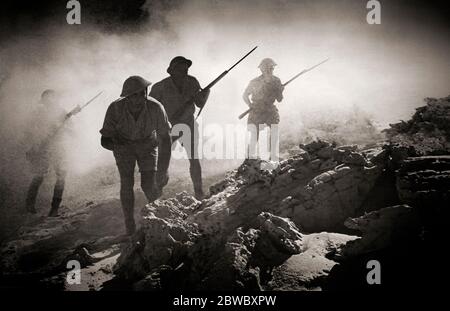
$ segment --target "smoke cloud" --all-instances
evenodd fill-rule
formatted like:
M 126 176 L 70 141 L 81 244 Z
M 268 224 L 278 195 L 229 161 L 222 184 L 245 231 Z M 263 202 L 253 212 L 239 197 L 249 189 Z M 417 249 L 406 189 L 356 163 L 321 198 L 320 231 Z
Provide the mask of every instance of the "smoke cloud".
M 23 180 L 23 153 L 26 147 L 20 144 L 21 136 L 43 90 L 51 87 L 62 93 L 64 107 L 68 110 L 87 101 L 101 90 L 104 94 L 74 118 L 75 136 L 69 141 L 71 170 L 75 174 L 85 173 L 96 167 L 114 163 L 111 153 L 101 148 L 99 132 L 108 105 L 119 96 L 123 82 L 129 75 L 141 75 L 154 83 L 167 76 L 166 69 L 173 56 L 182 55 L 194 61 L 189 74 L 196 76 L 203 87 L 257 44 L 258 49 L 215 86 L 202 116 L 204 123 L 245 124 L 236 117 L 247 108 L 240 97 L 249 81 L 260 74 L 257 67 L 262 58 L 271 57 L 278 63 L 275 73 L 284 82 L 300 71 L 328 57 L 330 61 L 301 77 L 286 88 L 283 101 L 279 106 L 281 118 L 281 137 L 304 140 L 305 127 L 313 128 L 319 123 L 351 115 L 354 111 L 382 127 L 410 116 L 426 96 L 443 97 L 448 94 L 450 44 L 448 40 L 449 30 L 443 14 L 409 1 L 382 2 L 382 25 L 367 25 L 365 1 L 233 1 L 113 1 L 108 5 L 101 1 L 82 1 L 82 25 L 66 25 L 65 20 L 66 8 L 55 1 L 35 16 L 30 13 L 34 7 L 27 7 L 25 13 L 3 20 L 0 66 L 0 113 L 2 177 L 15 180 Z M 236 163 L 225 162 L 230 168 Z M 12 7 L 21 12 L 22 8 Z

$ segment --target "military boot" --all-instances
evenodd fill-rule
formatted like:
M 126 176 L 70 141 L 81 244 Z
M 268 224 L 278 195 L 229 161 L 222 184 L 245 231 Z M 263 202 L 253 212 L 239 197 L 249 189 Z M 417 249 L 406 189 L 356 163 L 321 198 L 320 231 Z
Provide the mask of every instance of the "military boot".
M 134 196 L 133 185 L 134 181 L 133 179 L 133 175 L 121 175 L 121 187 L 120 194 L 121 206 L 123 213 L 125 226 L 127 235 L 133 235 L 136 228 L 134 218 L 134 203 L 135 201 Z M 146 186 L 143 187 L 146 188 Z
M 200 177 L 200 180 L 193 180 L 194 190 L 194 195 L 196 199 L 201 201 L 202 200 L 205 198 L 205 195 L 203 191 L 202 181 Z
M 26 208 L 27 212 L 34 214 L 38 213 L 37 212 L 35 208 L 36 199 L 38 194 L 39 188 L 43 181 L 43 176 L 35 176 L 32 181 L 29 187 L 26 200 Z
M 205 195 L 202 188 L 197 188 L 199 189 L 194 189 L 194 193 L 195 193 L 194 195 L 196 199 L 200 201 L 204 199 L 205 197 Z
M 57 217 L 59 216 L 58 211 L 59 208 L 62 200 L 61 198 L 56 198 L 54 197 L 51 204 L 51 209 L 48 215 L 48 217 Z
M 202 200 L 205 196 L 203 191 L 202 180 L 202 175 L 200 163 L 198 159 L 191 159 L 190 162 L 190 173 L 193 184 L 194 189 L 195 197 L 198 200 Z
M 126 231 L 127 235 L 131 236 L 132 235 L 135 233 L 136 227 L 135 221 L 133 212 L 127 211 L 124 210 L 124 215 Z

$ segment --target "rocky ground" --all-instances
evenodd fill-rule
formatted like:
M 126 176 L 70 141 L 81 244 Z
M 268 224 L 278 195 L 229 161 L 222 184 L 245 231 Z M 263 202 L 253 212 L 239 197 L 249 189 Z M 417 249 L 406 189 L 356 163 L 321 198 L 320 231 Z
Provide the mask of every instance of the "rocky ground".
M 278 163 L 248 160 L 210 187 L 210 196 L 201 202 L 184 192 L 142 206 L 137 217 L 140 225 L 138 232 L 131 238 L 122 237 L 123 228 L 119 201 L 115 199 L 84 204 L 56 219 L 36 219 L 20 229 L 13 238 L 3 244 L 1 251 L 1 286 L 35 286 L 73 290 L 125 289 L 140 290 L 182 289 L 199 290 L 329 290 L 370 288 L 366 281 L 368 260 L 377 259 L 382 265 L 383 283 L 387 288 L 411 287 L 433 281 L 437 274 L 427 272 L 433 264 L 435 269 L 440 265 L 435 257 L 430 258 L 430 253 L 444 243 L 450 192 L 450 97 L 440 99 L 426 99 L 427 105 L 418 109 L 410 121 L 392 125 L 386 132 L 388 139 L 385 143 L 369 145 L 342 145 L 320 140 L 288 150 L 290 155 Z M 75 258 L 82 264 L 82 284 L 75 286 L 66 284 L 67 262 Z

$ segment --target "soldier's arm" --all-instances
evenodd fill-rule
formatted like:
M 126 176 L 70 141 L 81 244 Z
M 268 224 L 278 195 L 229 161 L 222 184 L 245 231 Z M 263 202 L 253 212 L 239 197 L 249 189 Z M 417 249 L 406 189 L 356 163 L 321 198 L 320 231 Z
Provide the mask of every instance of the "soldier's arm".
M 74 124 L 73 120 L 70 118 L 62 122 L 64 122 L 64 127 L 63 129 L 65 134 L 69 135 L 71 137 L 75 137 L 76 132 L 75 134 Z M 67 111 L 64 111 L 64 115 L 67 115 Z
M 171 126 L 166 113 L 162 105 L 158 104 L 156 114 L 157 112 L 157 132 L 159 144 L 158 145 L 158 152 L 157 175 L 157 184 L 160 189 L 166 185 L 168 181 L 168 168 L 170 163 L 171 155 L 171 148 L 172 142 L 170 134 Z
M 101 144 L 105 149 L 112 150 L 114 149 L 114 144 L 113 139 L 116 135 L 116 131 L 115 128 L 116 122 L 113 109 L 113 104 L 111 104 L 108 108 L 105 117 L 102 129 L 100 130 L 101 136 Z
M 116 122 L 117 122 L 115 117 L 113 104 L 111 104 L 108 108 L 105 117 L 102 129 L 100 131 L 101 135 L 105 137 L 112 138 L 116 136 Z
M 152 86 L 149 96 L 161 102 L 162 100 L 162 94 L 161 87 L 159 83 L 157 83 Z
M 157 184 L 161 187 L 166 186 L 168 179 L 168 170 L 171 158 L 171 149 L 172 141 L 169 132 L 159 135 L 158 157 L 157 168 L 158 173 L 157 176 Z
M 250 99 L 250 97 L 253 91 L 253 84 L 251 81 L 248 86 L 246 88 L 243 94 L 243 99 L 246 104 L 251 108 L 253 105 L 253 104 Z
M 210 93 L 210 89 L 205 89 L 207 90 L 203 90 L 199 93 L 197 95 L 195 98 L 194 102 L 197 107 L 202 108 L 206 103 L 209 97 Z M 200 90 L 201 88 L 201 87 L 197 79 L 193 78 L 193 82 L 192 82 L 194 86 L 192 87 L 196 90 Z
M 280 102 L 283 100 L 283 96 L 284 86 L 282 84 L 280 79 L 278 77 L 276 82 L 277 86 L 277 90 L 276 99 L 279 103 Z

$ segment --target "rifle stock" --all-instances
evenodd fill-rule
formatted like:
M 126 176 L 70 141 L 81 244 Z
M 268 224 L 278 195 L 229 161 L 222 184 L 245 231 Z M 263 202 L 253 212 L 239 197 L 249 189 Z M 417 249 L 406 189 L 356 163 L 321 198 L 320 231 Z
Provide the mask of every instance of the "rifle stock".
M 241 114 L 240 114 L 238 118 L 239 118 L 239 120 L 245 117 L 251 110 L 251 108 L 248 109 L 244 112 Z

